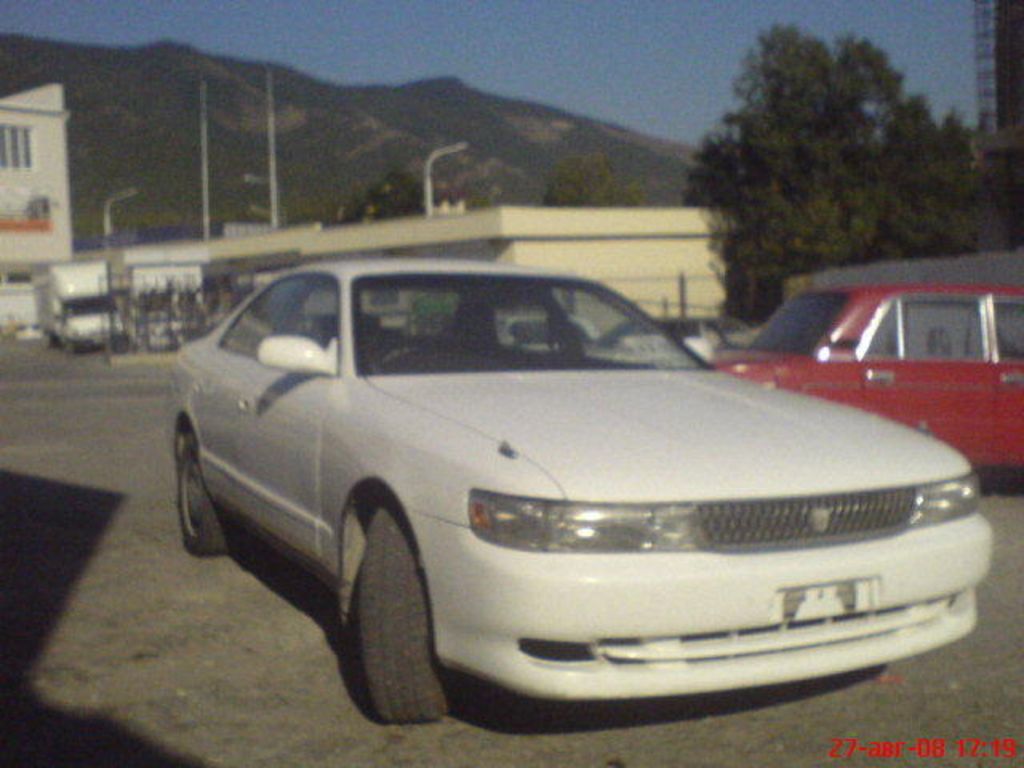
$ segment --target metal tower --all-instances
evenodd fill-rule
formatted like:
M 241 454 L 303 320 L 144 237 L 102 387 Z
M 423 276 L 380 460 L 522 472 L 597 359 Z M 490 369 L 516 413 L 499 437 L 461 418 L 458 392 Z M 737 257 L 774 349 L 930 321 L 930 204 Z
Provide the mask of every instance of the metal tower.
M 975 55 L 977 86 L 978 129 L 984 133 L 993 133 L 997 127 L 996 53 L 995 49 L 996 31 L 995 26 L 996 4 L 997 0 L 975 0 L 974 7 Z

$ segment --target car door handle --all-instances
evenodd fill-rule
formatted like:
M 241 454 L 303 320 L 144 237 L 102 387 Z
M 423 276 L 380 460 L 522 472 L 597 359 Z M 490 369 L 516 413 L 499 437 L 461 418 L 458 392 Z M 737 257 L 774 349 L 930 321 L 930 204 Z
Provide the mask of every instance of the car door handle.
M 1001 374 L 1000 379 L 1001 384 L 1009 386 L 1024 386 L 1024 372 L 1014 371 L 1016 372 L 1008 372 Z
M 866 373 L 866 379 L 868 383 L 887 386 L 893 384 L 895 380 L 895 373 L 890 370 L 869 369 Z

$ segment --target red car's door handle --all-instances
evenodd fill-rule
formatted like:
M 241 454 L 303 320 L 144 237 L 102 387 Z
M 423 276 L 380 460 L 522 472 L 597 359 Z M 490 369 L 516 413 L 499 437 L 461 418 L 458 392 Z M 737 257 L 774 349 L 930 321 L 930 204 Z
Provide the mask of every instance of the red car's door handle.
M 866 379 L 868 383 L 879 385 L 890 385 L 894 383 L 895 379 L 895 373 L 890 370 L 869 369 L 866 373 Z
M 1013 372 L 1008 372 L 1001 374 L 1000 379 L 1001 383 L 1008 386 L 1024 386 L 1024 372 L 1017 371 Z

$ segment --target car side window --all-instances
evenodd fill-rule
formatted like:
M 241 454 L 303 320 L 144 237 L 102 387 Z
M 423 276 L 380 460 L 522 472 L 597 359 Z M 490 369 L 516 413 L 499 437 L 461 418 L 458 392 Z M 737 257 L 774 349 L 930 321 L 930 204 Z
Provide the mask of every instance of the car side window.
M 330 276 L 313 274 L 287 277 L 271 285 L 242 312 L 222 338 L 220 344 L 225 349 L 255 359 L 260 343 L 270 335 L 296 335 L 310 338 L 325 349 L 339 335 L 339 291 L 336 280 Z
M 1024 301 L 1013 301 L 996 299 L 996 336 L 1000 359 L 1007 360 L 1024 360 Z
M 869 358 L 894 358 L 899 357 L 899 306 L 898 302 L 893 302 L 886 309 L 883 317 L 876 327 L 865 356 Z
M 498 307 L 495 312 L 495 321 L 499 347 L 506 349 L 549 352 L 555 349 L 551 317 L 548 307 L 541 304 L 520 304 L 506 307 Z
M 982 317 L 979 301 L 973 298 L 905 298 L 903 302 L 903 323 L 905 358 L 920 360 L 983 360 L 985 355 L 982 328 Z

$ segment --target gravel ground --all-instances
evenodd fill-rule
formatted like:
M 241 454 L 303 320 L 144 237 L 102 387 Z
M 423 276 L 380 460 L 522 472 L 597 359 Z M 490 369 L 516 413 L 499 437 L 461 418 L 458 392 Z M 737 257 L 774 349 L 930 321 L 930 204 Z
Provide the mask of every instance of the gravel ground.
M 981 623 L 974 635 L 950 647 L 873 672 L 816 682 L 719 695 L 609 704 L 557 704 L 524 700 L 466 680 L 454 681 L 455 713 L 437 725 L 414 727 L 383 727 L 366 717 L 353 649 L 338 631 L 333 597 L 328 590 L 255 542 L 242 540 L 234 557 L 197 561 L 180 548 L 175 516 L 167 418 L 167 367 L 150 364 L 109 367 L 100 355 L 69 356 L 25 342 L 0 344 L 0 663 L 0 765 L 23 766 L 574 766 L 605 768 L 656 766 L 1007 766 L 1024 764 L 1024 656 L 1023 652 L 1024 496 L 1004 490 L 985 498 L 983 507 L 997 534 L 994 570 L 980 591 Z M 914 744 L 927 738 L 945 749 L 945 756 L 830 758 L 835 739 Z M 960 756 L 957 741 L 984 740 L 1015 739 L 1017 756 Z

